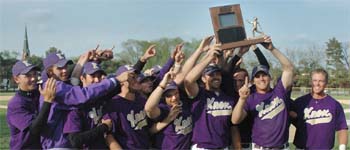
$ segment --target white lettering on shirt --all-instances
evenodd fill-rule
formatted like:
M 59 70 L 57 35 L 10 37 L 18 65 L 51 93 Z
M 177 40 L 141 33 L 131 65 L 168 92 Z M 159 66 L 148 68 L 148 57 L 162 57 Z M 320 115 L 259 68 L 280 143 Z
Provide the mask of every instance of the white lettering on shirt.
M 181 117 L 175 119 L 174 121 L 175 129 L 176 134 L 181 134 L 185 135 L 191 132 L 192 130 L 192 117 L 190 116 L 185 119 L 184 120 L 182 116 L 179 116 Z
M 215 101 L 215 98 L 213 97 L 211 98 L 207 98 L 207 113 L 213 115 L 214 117 L 219 116 L 226 116 L 231 115 L 232 111 L 232 107 L 229 102 L 221 101 Z
M 261 104 L 256 105 L 256 109 L 259 113 L 258 114 L 258 116 L 262 119 L 260 120 L 271 119 L 281 112 L 285 107 L 283 100 L 278 97 L 276 97 L 270 102 L 272 103 L 264 105 L 266 104 L 263 102 L 259 103 Z
M 313 110 L 315 109 L 312 107 L 309 108 L 305 108 L 304 111 L 304 118 L 308 124 L 309 123 L 311 125 L 319 124 L 323 123 L 327 123 L 331 122 L 332 118 L 332 114 L 330 113 L 328 109 Z
M 142 110 L 138 113 L 134 114 L 134 110 L 131 110 L 129 114 L 127 114 L 127 119 L 130 123 L 131 127 L 135 129 L 133 130 L 141 130 L 143 127 L 147 125 L 146 114 L 144 111 L 145 110 Z

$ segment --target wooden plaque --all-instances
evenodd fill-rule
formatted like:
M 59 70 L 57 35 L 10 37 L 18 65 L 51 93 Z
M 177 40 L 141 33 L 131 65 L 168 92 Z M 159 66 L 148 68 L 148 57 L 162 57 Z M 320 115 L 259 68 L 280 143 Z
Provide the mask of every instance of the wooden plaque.
M 243 19 L 239 3 L 234 5 L 230 5 L 214 7 L 210 8 L 210 12 L 213 26 L 215 34 L 216 41 L 219 41 L 222 45 L 221 49 L 229 49 L 236 48 L 241 46 L 245 46 L 255 44 L 261 43 L 265 40 L 262 37 L 258 38 L 247 38 L 244 26 L 244 24 Z

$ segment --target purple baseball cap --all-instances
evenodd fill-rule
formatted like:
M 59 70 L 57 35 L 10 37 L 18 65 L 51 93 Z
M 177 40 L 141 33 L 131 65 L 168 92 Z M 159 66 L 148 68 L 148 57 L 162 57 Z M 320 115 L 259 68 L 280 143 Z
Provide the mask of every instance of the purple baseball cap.
M 263 72 L 270 76 L 268 67 L 264 65 L 257 65 L 259 66 L 255 66 L 252 71 L 251 81 L 252 80 L 253 80 L 255 76 L 258 72 Z
M 208 65 L 204 70 L 202 74 L 203 75 L 209 75 L 215 72 L 220 72 L 221 70 L 219 66 L 216 64 L 212 63 Z
M 56 65 L 58 67 L 63 67 L 67 64 L 73 64 L 73 61 L 71 60 L 67 60 L 63 54 L 55 52 L 51 52 L 53 53 L 49 53 L 45 59 L 43 60 L 44 68 L 46 69 L 54 65 Z
M 173 81 L 171 81 L 165 88 L 163 92 L 164 93 L 165 93 L 169 90 L 173 90 L 178 88 L 177 84 Z
M 106 74 L 102 69 L 100 65 L 98 63 L 94 62 L 88 62 L 84 64 L 83 68 L 83 72 L 84 74 L 88 74 L 90 75 L 95 73 L 99 71 L 103 73 L 104 74 Z
M 152 82 L 156 77 L 151 75 L 147 75 L 143 73 L 140 73 L 137 78 L 137 81 L 141 83 L 142 82 L 146 80 L 146 79 L 150 79 Z
M 32 64 L 26 61 L 17 61 L 12 68 L 12 75 L 15 76 L 22 74 L 26 74 L 32 70 L 34 69 L 38 71 L 40 71 L 40 68 L 35 65 Z
M 118 76 L 127 71 L 135 72 L 134 71 L 136 70 L 132 67 L 134 66 L 128 65 L 122 65 L 124 66 L 120 66 L 117 70 L 116 72 L 116 76 Z
M 152 71 L 153 69 L 152 74 L 153 75 L 155 75 L 159 73 L 162 67 L 160 65 L 156 65 L 152 67 Z

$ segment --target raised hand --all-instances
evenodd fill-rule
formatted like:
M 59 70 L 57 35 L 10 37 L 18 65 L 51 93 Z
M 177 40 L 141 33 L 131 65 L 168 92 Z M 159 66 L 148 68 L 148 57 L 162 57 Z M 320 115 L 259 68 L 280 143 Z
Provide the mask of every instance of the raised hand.
M 176 46 L 173 51 L 171 55 L 171 58 L 174 59 L 175 59 L 176 55 L 181 51 L 182 51 L 182 46 L 183 48 L 184 43 L 181 43 L 177 45 Z
M 249 46 L 243 46 L 239 48 L 238 55 L 241 57 L 247 52 L 249 51 Z
M 172 108 L 171 108 L 169 113 L 166 119 L 170 121 L 171 121 L 175 120 L 178 115 L 178 114 L 182 112 L 182 107 L 179 105 L 173 105 Z
M 141 61 L 144 62 L 145 62 L 150 58 L 155 56 L 156 55 L 156 51 L 155 46 L 157 45 L 151 45 L 145 52 L 143 56 L 141 57 Z
M 212 41 L 214 37 L 213 35 L 211 36 L 205 37 L 201 42 L 198 48 L 199 49 L 204 52 L 209 50 L 210 48 L 210 44 Z
M 248 78 L 249 77 L 245 77 L 245 82 L 243 86 L 239 89 L 239 94 L 240 98 L 244 99 L 245 100 L 246 100 L 250 93 L 249 85 Z
M 51 103 L 53 102 L 56 95 L 56 80 L 53 78 L 49 78 L 45 84 L 45 88 L 43 90 L 40 84 L 39 87 L 40 94 L 44 97 L 44 101 L 47 102 Z
M 168 71 L 170 72 L 167 72 L 164 76 L 162 80 L 159 84 L 159 86 L 166 88 L 164 87 L 166 87 L 168 83 L 170 83 L 171 80 L 173 75 L 172 76 L 172 71 Z
M 223 55 L 222 49 L 221 48 L 221 44 L 214 44 L 210 46 L 210 50 L 208 51 L 208 55 L 214 58 L 215 57 L 219 57 Z
M 264 42 L 260 44 L 263 46 L 267 49 L 269 50 L 273 50 L 275 48 L 273 44 L 272 43 L 272 38 L 271 40 L 270 36 L 264 36 Z
M 177 64 L 181 64 L 183 61 L 185 57 L 185 55 L 183 51 L 182 50 L 183 44 L 180 44 L 176 46 L 176 50 L 174 51 L 177 51 L 175 57 L 175 61 Z

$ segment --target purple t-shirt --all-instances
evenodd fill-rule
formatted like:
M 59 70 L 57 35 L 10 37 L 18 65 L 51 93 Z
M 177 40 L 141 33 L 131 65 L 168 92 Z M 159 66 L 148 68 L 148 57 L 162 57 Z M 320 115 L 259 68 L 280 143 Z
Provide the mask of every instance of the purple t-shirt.
M 90 130 L 98 126 L 99 124 L 99 120 L 103 117 L 102 110 L 103 106 L 96 106 L 98 107 L 93 107 L 89 109 L 76 109 L 69 112 L 67 119 L 64 126 L 63 133 L 66 134 L 80 132 L 82 132 Z M 85 149 L 108 149 L 104 137 L 102 136 L 95 139 L 97 140 L 92 143 L 87 143 L 82 147 Z
M 345 116 L 344 111 L 340 103 L 330 96 L 328 95 L 324 98 L 317 100 L 313 98 L 311 94 L 307 94 L 296 99 L 293 106 L 294 110 L 297 114 L 296 128 L 296 132 L 294 140 L 294 144 L 299 148 L 318 149 L 332 149 L 334 145 L 335 135 L 335 131 L 346 129 L 348 129 Z
M 44 130 L 41 135 L 42 146 L 44 149 L 55 148 L 71 148 L 70 142 L 68 141 L 67 134 L 63 134 L 63 130 L 64 124 L 67 118 L 69 111 L 76 109 L 76 105 L 82 104 L 94 99 L 105 95 L 115 87 L 115 84 L 110 79 L 106 79 L 98 83 L 83 88 L 79 86 L 73 86 L 65 83 L 61 81 L 56 81 L 56 96 L 54 101 L 51 106 L 50 113 L 48 117 L 48 130 Z M 40 106 L 41 108 L 44 101 L 42 95 L 40 98 Z
M 105 114 L 104 117 L 106 119 L 108 118 L 112 120 L 113 124 L 113 130 L 112 128 L 113 135 L 116 139 L 123 149 L 148 149 L 150 146 L 150 142 L 149 127 L 150 129 L 149 121 L 146 114 L 144 110 L 144 106 L 146 102 L 146 98 L 145 98 L 138 94 L 137 93 L 134 102 L 123 98 L 118 95 L 115 96 L 111 99 L 107 101 L 104 107 Z
M 7 122 L 9 126 L 10 130 L 10 149 L 15 149 L 13 150 L 22 149 L 41 149 L 40 139 L 39 135 L 38 137 L 30 137 L 29 128 L 32 122 L 38 114 L 38 102 L 39 96 L 38 92 L 36 93 L 32 93 L 33 95 L 24 96 L 19 94 L 17 91 L 16 93 L 9 102 L 8 104 L 7 115 Z
M 191 112 L 191 106 L 190 101 L 186 100 L 181 102 L 182 104 L 182 112 L 177 116 L 175 120 L 170 123 L 162 130 L 158 133 L 156 135 L 156 139 L 155 144 L 156 148 L 163 149 L 171 150 L 180 149 L 190 149 L 191 145 L 192 131 L 193 126 Z M 162 103 L 158 105 L 162 111 L 161 112 L 161 116 L 166 117 L 169 113 L 171 107 L 166 104 Z
M 282 83 L 280 79 L 279 81 L 273 90 L 265 94 L 261 94 L 254 91 L 248 98 L 245 106 L 244 107 L 245 111 L 253 116 L 254 122 L 252 130 L 252 141 L 260 146 L 267 147 L 278 147 L 288 142 L 289 118 L 287 108 L 289 106 L 289 102 L 286 97 L 287 92 Z
M 192 109 L 191 111 L 194 124 L 192 140 L 193 144 L 197 144 L 197 147 L 201 148 L 214 149 L 228 147 L 231 143 L 230 139 L 231 135 L 230 129 L 232 125 L 231 121 L 231 115 L 235 104 L 232 97 L 227 96 L 222 92 L 215 92 L 207 91 L 203 88 L 200 88 L 198 95 L 193 99 Z

